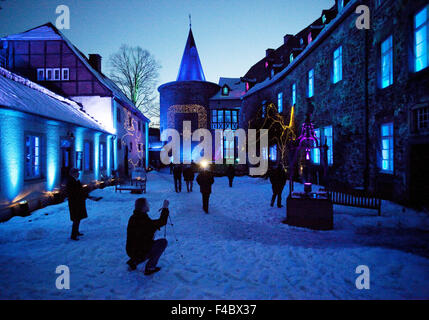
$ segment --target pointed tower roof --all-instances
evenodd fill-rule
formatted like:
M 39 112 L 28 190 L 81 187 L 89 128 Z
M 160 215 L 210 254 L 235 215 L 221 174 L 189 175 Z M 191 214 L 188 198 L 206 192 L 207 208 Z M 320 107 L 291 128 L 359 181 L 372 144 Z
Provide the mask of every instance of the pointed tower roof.
M 195 42 L 191 28 L 190 28 L 188 37 L 187 41 L 183 55 L 178 75 L 176 81 L 206 81 L 204 74 Z

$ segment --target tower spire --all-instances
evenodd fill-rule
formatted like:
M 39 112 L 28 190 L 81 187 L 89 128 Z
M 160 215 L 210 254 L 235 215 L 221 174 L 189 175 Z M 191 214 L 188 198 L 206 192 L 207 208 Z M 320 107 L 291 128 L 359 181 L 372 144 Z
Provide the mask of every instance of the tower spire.
M 185 46 L 185 49 L 183 54 L 179 71 L 176 81 L 205 81 L 205 77 L 204 74 L 195 42 L 192 31 L 191 26 L 191 16 L 189 13 L 190 23 L 190 27 L 187 42 Z

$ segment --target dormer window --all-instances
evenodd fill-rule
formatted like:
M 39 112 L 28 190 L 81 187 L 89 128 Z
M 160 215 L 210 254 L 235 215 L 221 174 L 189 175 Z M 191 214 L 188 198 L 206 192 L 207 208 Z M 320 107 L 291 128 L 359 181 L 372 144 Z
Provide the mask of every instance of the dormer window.
M 225 96 L 229 95 L 229 90 L 228 85 L 227 87 L 226 85 L 222 87 L 222 95 Z
M 300 38 L 300 45 L 303 46 L 304 45 L 304 41 L 303 38 Z
M 327 20 L 326 16 L 324 13 L 322 16 L 322 23 L 325 24 L 326 24 Z
M 246 82 L 245 86 L 246 92 L 250 89 L 250 87 L 249 82 Z
M 290 63 L 292 63 L 294 59 L 294 56 L 292 52 L 290 55 Z
M 269 65 L 267 60 L 265 63 L 265 68 L 267 69 Z
M 275 70 L 273 69 L 271 69 L 271 76 L 272 78 L 275 74 Z

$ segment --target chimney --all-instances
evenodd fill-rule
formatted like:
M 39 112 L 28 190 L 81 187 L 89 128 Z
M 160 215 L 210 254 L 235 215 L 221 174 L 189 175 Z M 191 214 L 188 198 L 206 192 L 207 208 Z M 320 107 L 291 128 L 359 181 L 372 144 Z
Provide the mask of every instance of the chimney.
M 101 73 L 101 65 L 102 57 L 98 54 L 89 54 L 89 64 L 97 71 Z
M 266 57 L 268 57 L 273 53 L 274 53 L 275 50 L 270 48 L 268 49 L 266 49 Z
M 284 44 L 286 45 L 289 40 L 289 39 L 293 38 L 293 35 L 289 34 L 286 34 L 284 37 Z

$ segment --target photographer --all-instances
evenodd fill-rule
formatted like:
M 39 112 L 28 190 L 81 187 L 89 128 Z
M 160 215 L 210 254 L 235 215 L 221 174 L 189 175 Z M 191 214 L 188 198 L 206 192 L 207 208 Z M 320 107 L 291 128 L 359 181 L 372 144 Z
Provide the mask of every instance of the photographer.
M 130 258 L 127 262 L 131 270 L 135 270 L 139 264 L 147 260 L 144 274 L 149 275 L 159 271 L 161 268 L 156 266 L 160 257 L 167 246 L 167 239 L 162 239 L 154 240 L 154 233 L 166 224 L 169 214 L 168 206 L 170 201 L 164 199 L 164 201 L 160 218 L 155 220 L 150 219 L 147 213 L 150 209 L 149 204 L 146 198 L 138 198 L 135 203 L 135 209 L 133 214 L 130 218 L 128 223 L 127 232 L 126 252 Z

